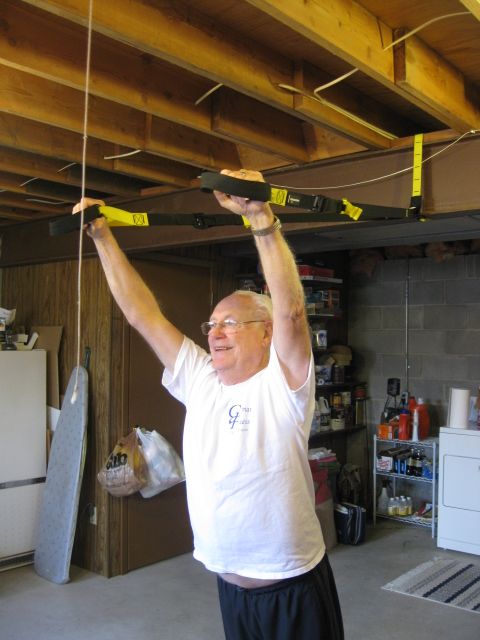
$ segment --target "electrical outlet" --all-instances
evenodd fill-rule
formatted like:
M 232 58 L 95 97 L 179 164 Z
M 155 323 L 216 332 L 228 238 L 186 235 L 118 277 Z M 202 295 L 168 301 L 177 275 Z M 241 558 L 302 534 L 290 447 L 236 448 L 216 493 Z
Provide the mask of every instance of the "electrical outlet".
M 89 512 L 89 518 L 90 524 L 97 526 L 97 509 L 95 505 L 90 505 Z

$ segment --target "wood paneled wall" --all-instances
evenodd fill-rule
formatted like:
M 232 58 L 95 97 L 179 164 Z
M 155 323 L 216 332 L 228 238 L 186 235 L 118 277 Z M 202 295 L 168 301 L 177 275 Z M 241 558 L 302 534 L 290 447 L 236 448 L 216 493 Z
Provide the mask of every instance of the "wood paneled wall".
M 90 347 L 91 353 L 89 372 L 89 412 L 87 454 L 77 525 L 77 535 L 74 547 L 73 562 L 98 573 L 108 575 L 108 495 L 97 485 L 96 474 L 105 459 L 109 449 L 111 364 L 112 300 L 97 259 L 83 261 L 82 278 L 81 342 L 82 360 L 85 347 Z M 36 265 L 3 268 L 1 306 L 17 309 L 16 323 L 27 328 L 37 325 L 49 325 L 64 326 L 59 359 L 60 394 L 64 394 L 72 371 L 76 364 L 77 260 Z M 98 525 L 94 526 L 89 523 L 87 507 L 89 503 L 97 505 Z
M 98 484 L 96 476 L 116 442 L 128 427 L 127 402 L 129 347 L 129 328 L 111 296 L 98 259 L 90 258 L 83 261 L 81 297 L 81 338 L 82 360 L 85 347 L 91 347 L 89 374 L 89 416 L 87 453 L 72 561 L 77 565 L 106 576 L 116 575 L 122 571 L 121 559 L 125 554 L 124 545 L 129 543 L 124 533 L 126 525 L 126 511 L 123 500 L 110 497 Z M 78 260 L 5 267 L 1 271 L 0 307 L 17 309 L 16 324 L 29 328 L 36 325 L 64 326 L 59 358 L 60 394 L 64 393 L 76 361 L 77 285 Z M 171 253 L 148 255 L 149 259 L 180 264 L 194 269 L 207 266 L 211 268 L 212 278 L 209 303 L 210 308 L 235 288 L 235 274 L 239 265 L 235 259 L 221 260 L 217 246 L 205 246 L 180 250 L 175 255 Z M 97 527 L 90 524 L 88 514 L 88 504 L 97 506 Z

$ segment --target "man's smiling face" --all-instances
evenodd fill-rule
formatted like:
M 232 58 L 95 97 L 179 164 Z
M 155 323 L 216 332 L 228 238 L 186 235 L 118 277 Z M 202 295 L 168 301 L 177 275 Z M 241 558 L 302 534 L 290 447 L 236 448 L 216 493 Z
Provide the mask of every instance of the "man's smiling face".
M 236 384 L 246 380 L 254 375 L 268 364 L 269 353 L 272 331 L 272 324 L 266 313 L 261 311 L 249 297 L 236 294 L 232 294 L 220 301 L 213 311 L 210 320 L 220 323 L 226 320 L 234 320 L 240 322 L 248 321 L 248 324 L 241 324 L 233 330 L 220 326 L 211 329 L 208 335 L 208 341 L 213 365 L 219 375 L 220 380 L 225 384 Z M 253 320 L 261 320 L 258 322 L 249 322 Z

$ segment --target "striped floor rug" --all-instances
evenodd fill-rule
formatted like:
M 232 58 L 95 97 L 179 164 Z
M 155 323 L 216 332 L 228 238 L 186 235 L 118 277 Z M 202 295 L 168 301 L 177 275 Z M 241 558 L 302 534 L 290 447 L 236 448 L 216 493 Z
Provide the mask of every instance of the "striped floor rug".
M 446 558 L 437 558 L 431 561 L 424 563 L 382 587 L 384 589 L 411 596 L 422 598 L 475 612 L 480 613 L 480 565 Z

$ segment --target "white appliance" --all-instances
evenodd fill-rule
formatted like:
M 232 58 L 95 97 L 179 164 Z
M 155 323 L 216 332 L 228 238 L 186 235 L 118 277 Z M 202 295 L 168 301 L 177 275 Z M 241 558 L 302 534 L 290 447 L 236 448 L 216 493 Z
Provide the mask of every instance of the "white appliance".
M 438 531 L 437 543 L 439 547 L 480 555 L 480 431 L 476 428 L 459 429 L 446 427 L 440 428 L 439 494 Z
M 40 350 L 30 351 L 0 351 L 0 569 L 14 566 L 34 550 L 34 536 L 44 487 L 46 472 L 46 351 Z

